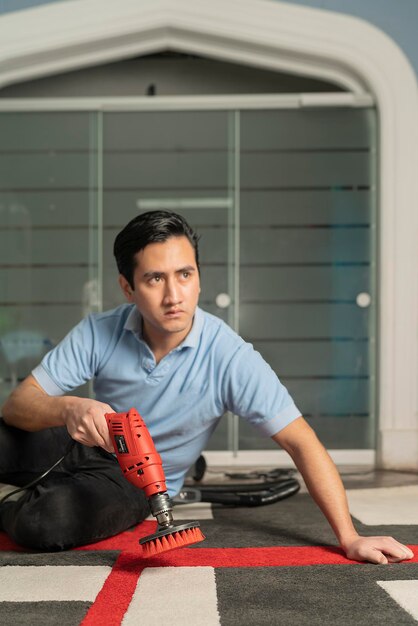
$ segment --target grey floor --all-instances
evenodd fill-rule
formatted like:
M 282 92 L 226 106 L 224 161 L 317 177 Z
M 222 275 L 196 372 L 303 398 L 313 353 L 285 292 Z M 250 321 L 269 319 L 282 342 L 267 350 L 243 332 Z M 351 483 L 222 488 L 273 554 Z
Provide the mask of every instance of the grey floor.
M 357 465 L 338 466 L 345 488 L 350 489 L 356 489 L 403 486 L 408 485 L 418 485 L 418 472 L 397 471 L 389 470 L 378 470 L 371 466 Z M 263 473 L 274 469 L 270 466 L 250 467 L 222 467 L 209 467 L 201 483 L 204 484 L 216 483 L 249 482 L 255 482 L 252 480 L 245 480 L 242 481 L 238 478 L 231 479 L 226 475 L 232 472 L 234 474 L 258 472 Z M 293 475 L 301 481 L 301 492 L 306 490 L 302 477 L 297 472 Z M 191 485 L 195 483 L 190 476 L 185 483 Z
M 342 477 L 345 487 L 350 489 L 361 488 L 368 488 L 391 487 L 409 485 L 414 485 L 418 484 L 418 472 L 410 472 L 386 470 L 377 470 L 373 467 L 355 466 L 343 466 L 338 468 Z

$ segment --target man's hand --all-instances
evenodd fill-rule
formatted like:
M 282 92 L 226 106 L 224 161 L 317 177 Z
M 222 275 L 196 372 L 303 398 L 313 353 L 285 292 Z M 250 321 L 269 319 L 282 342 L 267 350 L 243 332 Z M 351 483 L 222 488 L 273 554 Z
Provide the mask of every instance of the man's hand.
M 399 562 L 410 559 L 415 555 L 407 546 L 400 543 L 392 537 L 385 537 L 381 536 L 373 537 L 364 537 L 358 536 L 343 546 L 348 559 L 360 561 L 366 561 L 377 564 L 385 564 Z
M 113 413 L 114 411 L 110 405 L 94 400 L 68 396 L 63 416 L 65 424 L 70 435 L 76 441 L 90 447 L 99 446 L 110 452 L 114 451 L 105 417 L 105 413 Z

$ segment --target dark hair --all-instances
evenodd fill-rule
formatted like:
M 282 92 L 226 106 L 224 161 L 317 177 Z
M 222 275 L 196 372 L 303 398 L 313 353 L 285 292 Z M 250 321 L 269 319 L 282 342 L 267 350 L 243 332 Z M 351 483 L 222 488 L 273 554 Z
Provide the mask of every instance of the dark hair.
M 149 244 L 166 241 L 170 238 L 185 236 L 194 248 L 196 262 L 199 272 L 198 237 L 183 217 L 173 212 L 159 210 L 157 211 L 150 211 L 139 215 L 129 222 L 116 237 L 113 250 L 119 272 L 124 276 L 132 288 L 134 288 L 133 277 L 135 266 L 135 255 Z

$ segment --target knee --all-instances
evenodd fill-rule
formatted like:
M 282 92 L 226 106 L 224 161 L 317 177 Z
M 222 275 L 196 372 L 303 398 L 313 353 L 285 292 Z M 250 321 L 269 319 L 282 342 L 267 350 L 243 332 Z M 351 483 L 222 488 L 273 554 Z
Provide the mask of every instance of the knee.
M 15 542 L 24 547 L 44 551 L 58 551 L 73 548 L 83 542 L 82 534 L 85 523 L 82 507 L 78 506 L 74 498 L 70 498 L 65 487 L 48 493 L 42 493 L 42 489 L 37 489 L 33 492 L 22 502 L 10 503 L 16 505 L 14 510 L 9 510 L 8 521 L 5 525 L 5 529 Z

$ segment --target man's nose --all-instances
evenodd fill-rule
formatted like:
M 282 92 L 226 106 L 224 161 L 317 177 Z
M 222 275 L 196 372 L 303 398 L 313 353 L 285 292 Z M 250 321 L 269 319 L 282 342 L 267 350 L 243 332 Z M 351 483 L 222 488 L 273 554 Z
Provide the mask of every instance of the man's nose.
M 171 279 L 167 279 L 165 285 L 164 302 L 172 304 L 178 303 L 181 301 L 181 297 L 180 288 L 176 281 Z

